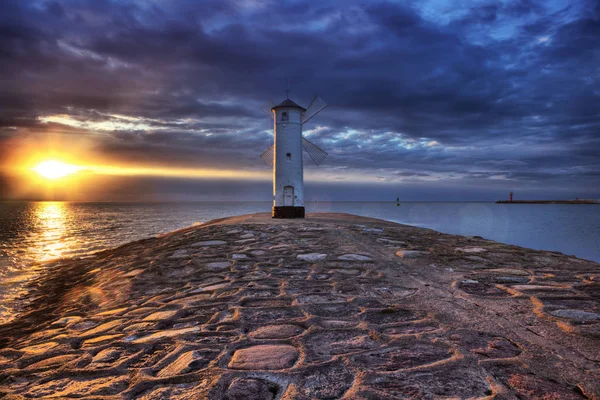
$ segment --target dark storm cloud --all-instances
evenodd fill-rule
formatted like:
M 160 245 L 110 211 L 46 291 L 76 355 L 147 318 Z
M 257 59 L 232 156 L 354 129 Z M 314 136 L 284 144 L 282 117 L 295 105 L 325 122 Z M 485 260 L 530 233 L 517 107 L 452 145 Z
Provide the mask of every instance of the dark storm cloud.
M 264 100 L 281 101 L 287 80 L 291 80 L 292 98 L 305 105 L 316 92 L 331 105 L 307 127 L 309 138 L 331 154 L 322 170 L 331 172 L 339 181 L 348 170 L 389 182 L 420 180 L 434 188 L 432 180 L 449 180 L 461 185 L 475 183 L 494 188 L 500 175 L 510 185 L 528 187 L 552 184 L 553 189 L 599 186 L 600 128 L 600 8 L 597 2 L 583 0 L 564 7 L 553 1 L 516 0 L 503 3 L 408 2 L 298 1 L 286 3 L 270 1 L 113 1 L 103 0 L 27 1 L 7 0 L 0 7 L 0 144 L 19 136 L 52 134 L 89 136 L 96 150 L 110 159 L 131 163 L 224 168 L 265 169 L 258 157 L 270 144 L 267 119 L 258 109 Z M 56 115 L 67 116 L 67 120 L 43 120 Z M 12 149 L 1 146 L 0 160 Z

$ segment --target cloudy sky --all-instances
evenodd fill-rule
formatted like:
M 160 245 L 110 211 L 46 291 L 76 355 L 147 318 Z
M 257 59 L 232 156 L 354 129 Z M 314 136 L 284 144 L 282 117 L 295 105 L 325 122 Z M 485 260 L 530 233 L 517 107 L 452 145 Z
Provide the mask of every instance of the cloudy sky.
M 497 200 L 513 189 L 519 198 L 555 198 L 600 197 L 600 2 L 589 0 L 412 0 L 400 1 L 138 0 L 70 0 L 60 1 L 4 0 L 0 4 L 0 198 L 103 200 L 269 200 L 271 196 L 271 171 L 258 156 L 272 144 L 272 122 L 259 111 L 265 101 L 281 102 L 289 79 L 292 99 L 305 107 L 316 93 L 330 105 L 304 127 L 307 138 L 330 153 L 322 166 L 306 166 L 306 200 L 433 200 Z M 49 158 L 81 166 L 77 176 L 62 184 L 45 182 L 24 171 Z

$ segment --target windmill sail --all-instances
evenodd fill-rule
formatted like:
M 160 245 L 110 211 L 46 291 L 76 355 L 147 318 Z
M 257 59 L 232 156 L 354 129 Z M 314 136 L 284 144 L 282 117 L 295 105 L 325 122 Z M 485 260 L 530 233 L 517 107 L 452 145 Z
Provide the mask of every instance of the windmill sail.
M 306 110 L 302 115 L 301 123 L 303 124 L 307 122 L 316 115 L 323 109 L 328 105 L 321 99 L 317 96 L 315 96 Z
M 266 151 L 262 153 L 260 157 L 261 157 L 266 164 L 273 167 L 275 154 L 274 150 L 275 146 L 271 145 Z
M 319 166 L 327 156 L 329 154 L 302 136 L 302 142 L 303 148 L 309 155 L 315 164 L 315 165 Z

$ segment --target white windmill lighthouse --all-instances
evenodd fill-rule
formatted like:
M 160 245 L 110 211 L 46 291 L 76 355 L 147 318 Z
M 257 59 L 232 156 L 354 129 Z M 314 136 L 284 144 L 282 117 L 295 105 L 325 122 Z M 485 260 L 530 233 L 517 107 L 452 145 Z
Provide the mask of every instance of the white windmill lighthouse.
M 263 111 L 273 116 L 274 124 L 274 144 L 260 156 L 267 164 L 273 166 L 273 193 L 274 197 L 272 211 L 272 218 L 304 218 L 305 214 L 304 202 L 303 171 L 303 165 L 302 150 L 305 150 L 317 166 L 326 158 L 327 153 L 302 136 L 303 125 L 328 105 L 316 95 L 306 109 L 289 99 L 289 89 L 288 98 L 278 105 L 266 104 Z

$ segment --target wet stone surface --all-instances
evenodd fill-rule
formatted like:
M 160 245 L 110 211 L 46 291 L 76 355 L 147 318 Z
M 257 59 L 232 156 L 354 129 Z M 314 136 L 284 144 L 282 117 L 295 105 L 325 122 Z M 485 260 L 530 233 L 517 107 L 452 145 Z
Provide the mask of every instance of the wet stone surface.
M 324 260 L 327 256 L 327 254 L 315 253 L 308 253 L 306 254 L 299 254 L 297 257 L 298 260 L 313 262 L 314 261 L 319 261 Z
M 334 330 L 322 330 L 313 332 L 308 334 L 304 337 L 306 353 L 305 357 L 305 361 L 328 361 L 334 356 L 342 354 L 350 354 L 359 351 L 371 349 L 378 346 L 377 341 L 371 336 L 369 331 L 354 329 L 336 329 Z
M 258 345 L 238 350 L 235 352 L 228 366 L 231 369 L 256 370 L 275 370 L 286 369 L 292 367 L 298 357 L 299 353 L 293 346 L 287 345 Z
M 363 367 L 365 370 L 390 371 L 396 371 L 419 366 L 423 366 L 448 359 L 452 356 L 450 349 L 445 346 L 433 343 L 429 341 L 407 341 L 398 343 L 391 347 L 387 347 L 376 351 L 361 353 L 350 358 L 352 362 Z
M 600 399 L 600 265 L 564 255 L 515 247 L 475 237 L 464 237 L 343 214 L 314 214 L 303 220 L 272 220 L 268 214 L 253 214 L 209 223 L 108 250 L 82 260 L 67 260 L 33 284 L 32 302 L 12 323 L 0 327 L 0 398 L 189 399 L 346 400 L 467 398 L 526 399 Z
M 250 333 L 249 336 L 255 339 L 283 339 L 291 337 L 296 336 L 305 331 L 300 327 L 296 325 L 286 324 L 280 325 L 271 325 L 259 328 Z
M 421 312 L 416 312 L 411 310 L 392 307 L 384 309 L 378 309 L 368 310 L 363 313 L 361 317 L 368 322 L 374 324 L 382 325 L 415 320 L 421 319 L 425 317 L 425 314 Z
M 278 391 L 278 387 L 275 385 L 264 380 L 256 379 L 252 379 L 236 378 L 227 389 L 225 393 L 224 400 L 244 400 L 248 399 L 263 400 L 270 400 L 274 399 Z

